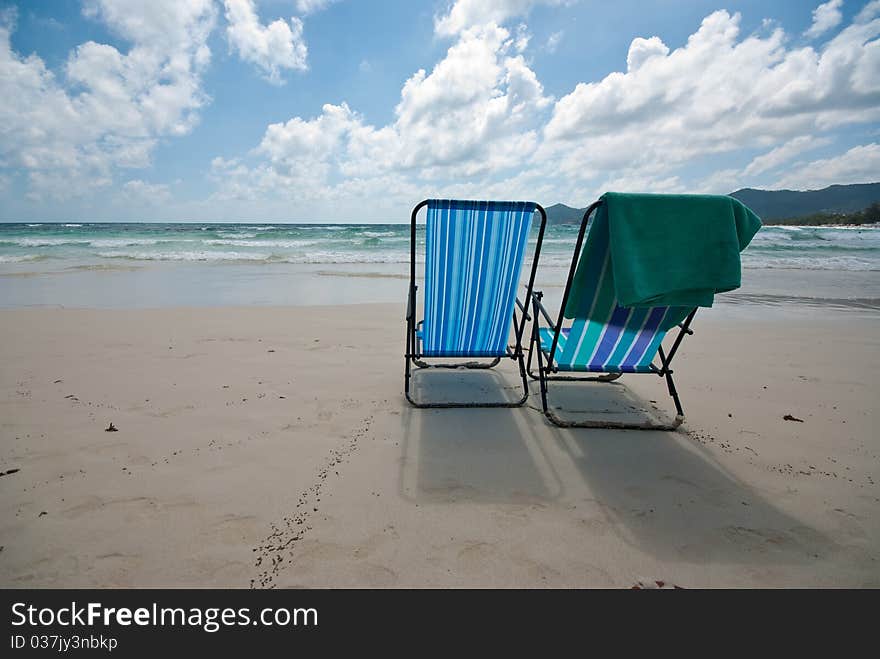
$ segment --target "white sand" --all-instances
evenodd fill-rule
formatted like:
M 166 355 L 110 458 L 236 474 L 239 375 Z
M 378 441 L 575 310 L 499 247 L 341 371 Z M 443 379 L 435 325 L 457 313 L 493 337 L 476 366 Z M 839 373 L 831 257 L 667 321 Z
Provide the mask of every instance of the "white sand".
M 875 430 L 880 387 L 880 324 L 877 317 L 838 310 L 822 321 L 813 315 L 768 311 L 765 318 L 733 311 L 699 314 L 695 334 L 685 342 L 674 369 L 689 421 L 680 433 L 556 429 L 544 420 L 535 394 L 524 409 L 423 411 L 408 407 L 402 397 L 403 309 L 397 305 L 339 307 L 178 309 L 121 311 L 23 309 L 0 312 L 0 471 L 21 470 L 0 476 L 0 586 L 440 586 L 617 586 L 659 580 L 684 586 L 880 586 L 880 434 Z M 651 376 L 624 376 L 632 391 L 606 384 L 557 389 L 554 400 L 574 410 L 601 410 L 656 400 L 663 409 L 671 408 L 662 381 Z M 494 374 L 419 373 L 419 392 L 440 397 L 460 391 L 513 395 L 517 373 L 509 362 Z M 103 431 L 112 420 L 119 432 Z M 805 422 L 783 421 L 786 413 Z

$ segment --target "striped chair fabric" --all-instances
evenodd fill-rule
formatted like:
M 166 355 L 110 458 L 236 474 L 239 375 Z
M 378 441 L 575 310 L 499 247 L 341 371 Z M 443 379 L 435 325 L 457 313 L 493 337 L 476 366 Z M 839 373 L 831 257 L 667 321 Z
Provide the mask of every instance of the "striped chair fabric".
M 427 206 L 424 323 L 418 335 L 422 341 L 422 356 L 455 356 L 493 357 L 506 355 L 516 296 L 525 251 L 536 205 L 530 202 L 515 202 L 430 200 Z
M 616 300 L 609 246 L 609 232 L 607 218 L 603 221 L 597 218 L 592 221 L 575 277 L 581 278 L 581 299 L 568 301 L 566 317 L 574 317 L 571 326 L 561 331 L 554 356 L 554 362 L 559 370 L 611 373 L 642 373 L 651 371 L 651 364 L 667 331 L 689 311 L 680 307 L 620 307 Z M 542 349 L 548 354 L 551 349 L 555 330 L 542 327 L 539 331 Z

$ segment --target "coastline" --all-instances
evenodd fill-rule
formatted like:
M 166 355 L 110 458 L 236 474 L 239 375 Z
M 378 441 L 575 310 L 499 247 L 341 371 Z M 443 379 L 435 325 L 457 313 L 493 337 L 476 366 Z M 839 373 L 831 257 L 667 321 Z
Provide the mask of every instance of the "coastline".
M 0 309 L 0 473 L 1 586 L 274 586 L 431 587 L 630 586 L 645 578 L 686 586 L 879 586 L 880 524 L 875 513 L 880 499 L 880 442 L 875 431 L 880 368 L 876 312 L 729 304 L 700 313 L 677 361 L 676 376 L 689 421 L 676 433 L 564 430 L 549 426 L 534 406 L 513 410 L 414 410 L 402 397 L 403 307 L 399 303 L 284 307 L 260 306 L 145 309 Z M 559 394 L 576 410 L 658 405 L 668 411 L 665 389 L 654 378 L 624 377 L 631 396 L 606 384 Z M 422 383 L 441 397 L 455 386 L 491 394 L 516 380 L 509 364 L 496 376 L 451 373 Z M 103 431 L 112 420 L 119 432 Z
M 123 309 L 249 306 L 298 306 L 368 304 L 398 304 L 405 298 L 409 275 L 407 263 L 240 264 L 143 262 L 139 264 L 64 264 L 38 270 L 31 264 L 7 264 L 0 271 L 0 309 L 46 307 Z M 745 307 L 775 307 L 880 310 L 880 271 L 857 271 L 744 268 L 742 288 L 716 297 L 716 308 L 722 311 L 733 306 L 740 314 Z M 538 268 L 537 286 L 546 292 L 548 304 L 555 306 L 560 298 L 568 267 L 542 263 Z

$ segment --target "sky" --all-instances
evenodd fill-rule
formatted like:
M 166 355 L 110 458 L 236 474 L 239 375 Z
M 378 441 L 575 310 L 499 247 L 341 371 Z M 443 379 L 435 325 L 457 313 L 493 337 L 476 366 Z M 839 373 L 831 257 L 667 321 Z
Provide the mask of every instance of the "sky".
M 406 222 L 411 208 L 423 198 L 508 199 L 584 207 L 605 191 L 727 193 L 743 187 L 804 189 L 880 180 L 880 0 L 654 0 L 28 0 L 0 0 L 0 221 L 227 221 Z

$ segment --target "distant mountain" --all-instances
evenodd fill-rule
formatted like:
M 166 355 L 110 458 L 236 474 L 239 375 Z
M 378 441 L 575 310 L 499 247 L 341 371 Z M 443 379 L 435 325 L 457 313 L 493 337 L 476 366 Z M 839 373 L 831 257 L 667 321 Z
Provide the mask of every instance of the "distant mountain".
M 585 209 L 576 209 L 560 203 L 557 203 L 545 209 L 547 214 L 547 220 L 549 225 L 558 224 L 574 224 L 579 223 L 582 219 Z
M 822 213 L 830 214 L 851 213 L 864 210 L 873 203 L 880 202 L 880 183 L 868 183 L 864 184 L 833 185 L 820 190 L 797 191 L 785 190 L 763 190 L 747 188 L 735 191 L 729 195 L 742 202 L 755 212 L 766 223 L 771 223 L 775 220 L 801 217 Z M 580 222 L 586 209 L 576 209 L 560 203 L 546 208 L 549 224 L 571 224 Z
M 730 194 L 744 203 L 766 222 L 781 219 L 805 216 L 820 213 L 850 213 L 863 210 L 875 202 L 880 201 L 880 183 L 869 183 L 865 184 L 835 185 L 819 190 L 797 191 L 786 190 L 772 191 L 745 188 Z

